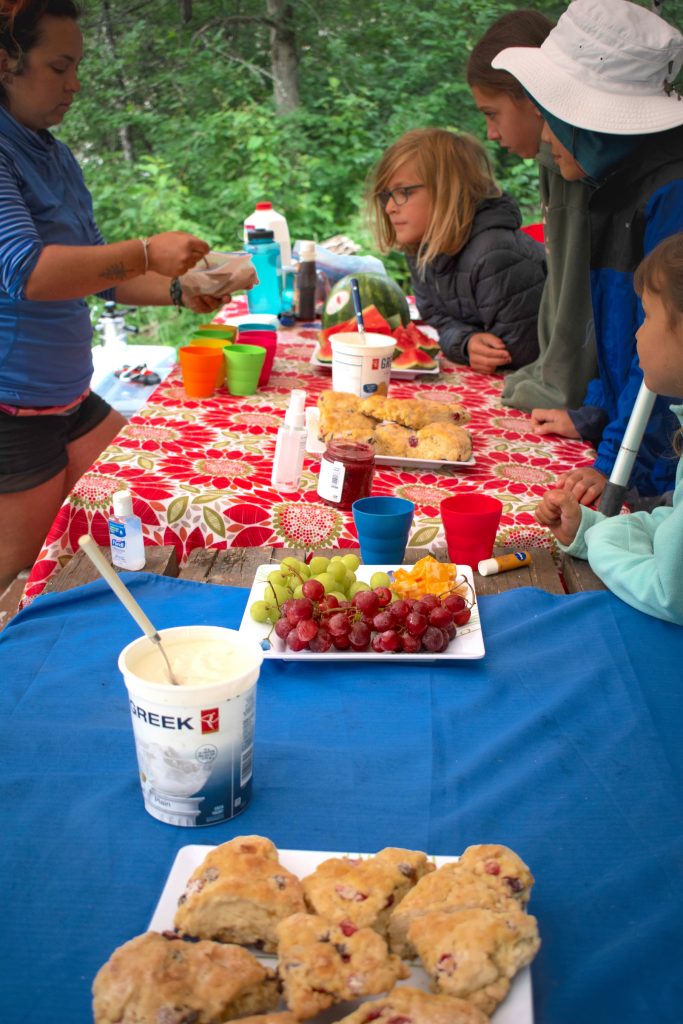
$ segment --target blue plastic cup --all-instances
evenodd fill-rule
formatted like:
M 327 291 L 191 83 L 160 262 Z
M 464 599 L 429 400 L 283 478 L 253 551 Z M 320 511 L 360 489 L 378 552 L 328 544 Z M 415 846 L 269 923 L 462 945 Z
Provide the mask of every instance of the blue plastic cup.
M 415 510 L 414 503 L 406 499 L 395 497 L 371 496 L 356 500 L 352 506 L 353 517 L 357 532 L 363 563 L 370 565 L 402 565 Z

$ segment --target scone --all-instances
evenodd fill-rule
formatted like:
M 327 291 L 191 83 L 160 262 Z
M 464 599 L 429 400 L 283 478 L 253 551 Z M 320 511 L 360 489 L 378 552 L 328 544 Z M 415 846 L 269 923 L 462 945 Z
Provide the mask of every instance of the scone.
M 516 853 L 506 846 L 498 844 L 478 844 L 467 847 L 460 859 L 460 863 L 488 884 L 502 888 L 517 900 L 523 908 L 528 903 L 534 881 L 533 875 L 528 867 Z
M 449 863 L 423 878 L 406 896 L 390 915 L 388 931 L 391 950 L 406 959 L 415 957 L 415 951 L 408 939 L 409 928 L 414 920 L 436 910 L 448 912 L 476 908 L 504 911 L 518 908 L 519 904 L 506 884 L 497 884 L 495 880 L 490 884 L 466 867 L 461 860 Z
M 371 443 L 374 437 L 375 425 L 374 421 L 359 413 L 350 413 L 330 412 L 326 411 L 320 415 L 318 434 L 319 439 L 328 442 L 333 439 L 340 438 L 367 443 Z
M 409 977 L 410 970 L 399 958 L 389 953 L 386 942 L 371 928 L 356 929 L 352 924 L 336 925 L 319 916 L 306 914 L 295 914 L 278 925 L 278 972 L 283 985 L 286 1005 L 298 1018 L 309 1019 L 335 1003 L 388 991 L 398 979 Z
M 379 424 L 374 428 L 373 442 L 376 454 L 402 457 L 413 456 L 413 444 L 417 444 L 417 435 L 406 428 L 394 423 L 388 422 Z
M 362 414 L 370 417 L 379 422 L 390 419 L 386 414 L 386 410 L 389 400 L 386 395 L 376 393 L 360 400 L 358 409 Z
M 417 431 L 416 442 L 411 452 L 411 457 L 440 461 L 446 461 L 467 462 L 472 456 L 472 443 L 470 433 L 462 427 L 452 422 L 438 422 L 429 424 Z
M 239 1024 L 299 1024 L 299 1020 L 295 1015 L 288 1011 L 253 1015 L 239 1019 Z
M 361 403 L 360 397 L 352 393 L 338 392 L 327 390 L 318 395 L 317 405 L 321 413 L 330 413 L 345 414 L 357 412 Z
M 485 909 L 473 909 L 450 912 L 434 911 L 413 921 L 408 930 L 409 941 L 416 947 L 421 961 L 430 978 L 430 983 L 433 991 L 466 999 L 490 1015 L 509 992 L 511 980 L 518 970 L 532 961 L 540 945 L 536 919 L 515 907 L 503 913 Z
M 99 971 L 93 983 L 93 1010 L 95 1024 L 171 1024 L 192 1020 L 196 1024 L 212 1024 L 249 1014 L 261 1013 L 275 1008 L 279 1001 L 278 983 L 274 972 L 266 968 L 248 951 L 238 946 L 205 941 L 193 943 L 167 937 L 156 932 L 149 932 L 133 939 L 117 949 Z
M 489 1024 L 489 1018 L 480 1010 L 467 1001 L 454 997 L 442 995 L 432 995 L 410 986 L 397 986 L 386 996 L 378 1000 L 367 1001 L 351 1014 L 342 1018 L 337 1024 L 395 1024 L 399 1022 L 403 1024 Z
M 337 923 L 351 923 L 358 927 L 373 927 L 381 936 L 386 937 L 389 915 L 422 876 L 435 869 L 424 853 L 388 847 L 371 858 L 332 858 L 321 863 L 314 872 L 302 880 L 306 903 L 311 911 Z
M 176 930 L 183 935 L 245 945 L 253 944 L 270 953 L 276 950 L 276 926 L 280 920 L 306 909 L 300 879 L 280 865 L 276 848 L 270 840 L 257 836 L 245 836 L 236 838 L 213 849 L 189 879 L 184 893 L 180 896 L 174 922 Z
M 461 404 L 454 402 L 443 402 L 424 399 L 397 399 L 391 398 L 377 399 L 375 395 L 361 401 L 359 411 L 374 418 L 394 422 L 414 430 L 419 430 L 429 424 L 439 422 L 449 422 L 463 424 L 469 420 L 469 415 Z

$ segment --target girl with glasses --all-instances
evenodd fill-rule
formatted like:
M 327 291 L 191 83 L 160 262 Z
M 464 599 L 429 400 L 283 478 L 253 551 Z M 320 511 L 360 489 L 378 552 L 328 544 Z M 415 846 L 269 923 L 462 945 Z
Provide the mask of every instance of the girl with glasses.
M 406 253 L 414 295 L 421 318 L 438 330 L 441 349 L 449 359 L 483 373 L 524 366 L 538 355 L 537 326 L 538 307 L 545 279 L 544 248 L 520 231 L 521 217 L 517 203 L 497 186 L 484 146 L 471 136 L 434 128 L 409 131 L 385 152 L 371 176 L 370 203 L 377 243 L 382 251 L 400 250 Z

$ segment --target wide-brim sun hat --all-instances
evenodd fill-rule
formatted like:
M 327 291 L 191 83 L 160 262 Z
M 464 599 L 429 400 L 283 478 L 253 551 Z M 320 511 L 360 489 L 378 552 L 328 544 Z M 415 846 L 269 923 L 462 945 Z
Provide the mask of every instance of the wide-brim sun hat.
M 683 124 L 683 100 L 671 86 L 683 63 L 683 34 L 656 14 L 627 0 L 573 0 L 539 48 L 511 47 L 503 50 L 492 60 L 492 67 L 510 72 L 539 105 L 561 120 L 577 127 L 607 134 L 630 135 L 649 134 L 671 129 Z

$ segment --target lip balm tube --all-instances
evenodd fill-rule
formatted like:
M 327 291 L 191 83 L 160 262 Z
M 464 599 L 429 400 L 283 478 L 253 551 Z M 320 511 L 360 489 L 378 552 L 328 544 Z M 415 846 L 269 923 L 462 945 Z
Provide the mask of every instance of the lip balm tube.
M 508 571 L 530 565 L 532 561 L 530 554 L 524 551 L 520 551 L 492 558 L 483 560 L 478 563 L 478 571 L 480 575 L 486 576 Z

